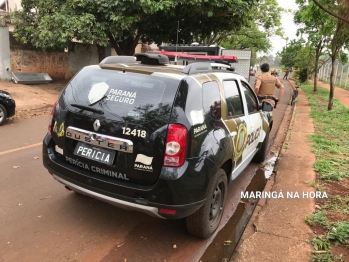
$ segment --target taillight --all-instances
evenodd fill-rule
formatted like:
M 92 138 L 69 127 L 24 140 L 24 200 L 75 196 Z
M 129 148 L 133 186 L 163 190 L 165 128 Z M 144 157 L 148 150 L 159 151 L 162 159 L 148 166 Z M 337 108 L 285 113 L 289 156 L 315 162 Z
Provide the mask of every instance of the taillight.
M 52 136 L 52 127 L 54 118 L 55 110 L 56 107 L 58 103 L 58 101 L 56 101 L 53 106 L 50 117 L 48 128 L 48 134 Z
M 159 213 L 161 213 L 171 215 L 175 215 L 177 210 L 174 210 L 161 208 L 159 209 Z
M 170 124 L 168 128 L 165 151 L 164 162 L 164 166 L 174 167 L 178 167 L 182 166 L 184 162 L 186 157 L 187 145 L 187 129 L 183 125 L 177 124 Z

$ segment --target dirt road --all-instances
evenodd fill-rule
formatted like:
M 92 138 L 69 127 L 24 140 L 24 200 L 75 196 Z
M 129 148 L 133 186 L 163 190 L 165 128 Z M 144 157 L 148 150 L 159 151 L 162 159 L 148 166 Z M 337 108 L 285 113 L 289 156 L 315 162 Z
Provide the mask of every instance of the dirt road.
M 42 115 L 47 115 L 51 112 L 52 106 L 59 96 L 67 82 L 61 82 L 56 82 L 51 84 L 33 85 L 29 85 L 15 84 L 12 82 L 0 82 L 0 90 L 4 90 L 9 92 L 12 96 L 16 102 L 16 115 L 9 121 L 13 121 L 15 119 L 24 119 Z

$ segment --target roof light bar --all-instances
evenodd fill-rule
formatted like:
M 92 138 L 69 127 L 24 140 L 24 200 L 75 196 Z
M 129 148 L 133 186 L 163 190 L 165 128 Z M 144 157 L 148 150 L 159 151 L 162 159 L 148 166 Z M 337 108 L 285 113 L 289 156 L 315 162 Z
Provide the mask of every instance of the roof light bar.
M 228 55 L 204 55 L 190 54 L 175 52 L 160 51 L 156 51 L 156 52 L 169 57 L 171 59 L 175 59 L 175 57 L 180 58 L 184 60 L 188 60 L 207 61 L 219 61 L 234 62 L 238 62 L 238 58 L 236 56 Z M 155 50 L 154 52 L 151 53 L 155 53 Z

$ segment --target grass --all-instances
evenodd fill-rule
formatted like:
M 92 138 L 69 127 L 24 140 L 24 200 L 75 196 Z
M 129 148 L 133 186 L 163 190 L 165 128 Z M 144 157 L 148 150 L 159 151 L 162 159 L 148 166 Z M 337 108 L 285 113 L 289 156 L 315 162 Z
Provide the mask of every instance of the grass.
M 318 210 L 305 218 L 305 222 L 314 229 L 321 228 L 322 234 L 315 234 L 310 242 L 314 246 L 314 251 L 311 257 L 311 262 L 347 261 L 349 252 L 349 193 L 344 189 L 343 184 L 347 186 L 349 178 L 349 109 L 345 108 L 336 98 L 334 102 L 333 110 L 327 111 L 329 91 L 318 87 L 318 93 L 313 93 L 313 84 L 306 84 L 301 86 L 307 96 L 311 110 L 310 116 L 314 119 L 315 132 L 311 137 L 312 150 L 316 157 L 314 168 L 318 175 L 318 180 L 308 184 L 324 192 L 332 192 L 327 199 L 318 200 L 317 204 Z M 338 255 L 333 252 L 337 246 L 344 248 L 347 252 Z
M 306 92 L 310 105 L 312 109 L 311 116 L 314 120 L 316 132 L 311 138 L 312 145 L 312 149 L 316 156 L 317 160 L 315 165 L 315 169 L 319 174 L 321 179 L 330 180 L 338 180 L 349 177 L 349 172 L 347 172 L 349 165 L 349 110 L 342 105 L 338 100 L 335 100 L 333 110 L 329 111 L 327 109 L 327 104 L 329 93 L 328 91 L 320 88 L 316 94 L 313 93 L 313 85 L 305 85 L 301 88 Z
M 337 256 L 333 255 L 331 251 L 327 251 L 327 252 L 318 253 L 314 253 L 311 258 L 311 262 L 344 262 L 341 255 Z
M 330 225 L 326 217 L 327 212 L 325 211 L 315 211 L 314 213 L 309 216 L 306 217 L 305 220 L 306 223 L 311 226 L 316 226 L 320 225 L 326 229 L 330 229 Z
M 329 196 L 329 200 L 322 206 L 322 209 L 336 212 L 340 212 L 344 214 L 349 214 L 349 197 L 343 197 L 339 195 L 335 195 L 333 196 Z
M 285 143 L 283 148 L 285 149 L 289 149 L 289 142 L 287 142 Z

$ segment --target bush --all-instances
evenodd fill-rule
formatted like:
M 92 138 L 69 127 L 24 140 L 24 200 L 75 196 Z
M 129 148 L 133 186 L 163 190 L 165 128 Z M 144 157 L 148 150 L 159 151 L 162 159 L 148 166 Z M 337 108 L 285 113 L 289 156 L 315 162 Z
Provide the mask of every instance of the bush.
M 299 69 L 298 76 L 298 80 L 299 78 L 300 83 L 305 83 L 308 79 L 308 72 L 306 68 L 303 68 Z

